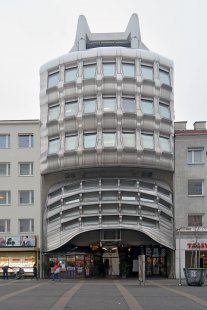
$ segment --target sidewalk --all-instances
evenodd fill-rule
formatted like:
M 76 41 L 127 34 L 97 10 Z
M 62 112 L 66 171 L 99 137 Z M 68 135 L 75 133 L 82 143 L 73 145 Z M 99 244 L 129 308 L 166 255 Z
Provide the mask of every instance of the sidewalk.
M 70 310 L 157 310 L 182 310 L 186 309 L 191 310 L 198 310 L 207 309 L 207 293 L 206 289 L 207 283 L 201 287 L 197 287 L 187 286 L 184 278 L 182 281 L 183 286 L 179 286 L 179 281 L 176 279 L 147 279 L 145 285 L 139 285 L 138 279 L 131 279 L 63 279 L 60 281 L 52 281 L 48 279 L 42 280 L 33 280 L 29 279 L 19 280 L 10 280 L 6 281 L 0 280 L 0 306 L 1 310 L 8 310 L 12 309 L 19 310 L 25 309 L 34 310 L 61 310 L 65 309 Z

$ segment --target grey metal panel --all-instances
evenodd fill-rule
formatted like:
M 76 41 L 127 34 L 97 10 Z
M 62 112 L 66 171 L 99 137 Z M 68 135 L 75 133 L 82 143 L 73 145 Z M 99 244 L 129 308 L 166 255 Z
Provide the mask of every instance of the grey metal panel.
M 83 183 L 96 184 L 95 180 L 87 180 L 79 180 L 79 188 L 75 191 L 65 191 L 65 187 L 72 186 L 71 181 L 60 184 L 62 195 L 57 197 L 61 203 L 61 207 L 50 210 L 55 200 L 48 199 L 45 208 L 45 217 L 47 220 L 47 228 L 46 232 L 47 238 L 47 250 L 51 251 L 63 245 L 82 232 L 97 229 L 111 228 L 116 229 L 129 229 L 139 231 L 145 233 L 154 240 L 170 248 L 174 247 L 172 234 L 173 228 L 173 216 L 172 195 L 169 186 L 165 183 L 153 180 L 154 188 L 150 190 L 149 189 L 140 187 L 142 180 L 134 180 L 136 187 L 131 186 L 132 179 L 114 179 L 115 182 L 111 183 L 111 180 L 97 179 L 96 182 L 101 185 L 98 187 L 83 188 Z M 158 192 L 158 187 L 166 188 L 170 195 L 165 195 Z M 159 196 L 166 205 L 159 204 Z M 151 187 L 151 183 L 145 182 L 146 186 Z M 57 229 L 59 229 L 59 238 L 57 238 Z M 54 186 L 54 193 L 58 189 Z M 53 193 L 52 187 L 49 194 Z M 162 213 L 166 215 L 162 218 Z

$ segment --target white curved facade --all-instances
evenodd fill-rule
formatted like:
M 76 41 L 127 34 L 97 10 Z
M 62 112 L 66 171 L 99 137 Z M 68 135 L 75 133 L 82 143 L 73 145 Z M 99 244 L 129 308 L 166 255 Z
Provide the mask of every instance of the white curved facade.
M 119 231 L 129 230 L 143 233 L 147 236 L 143 243 L 150 239 L 170 249 L 174 249 L 173 230 L 172 176 L 174 167 L 173 122 L 174 117 L 173 94 L 173 62 L 148 50 L 141 40 L 137 16 L 133 15 L 125 33 L 110 34 L 91 34 L 83 15 L 79 20 L 75 44 L 71 52 L 42 66 L 40 71 L 41 89 L 40 93 L 41 115 L 41 170 L 43 183 L 44 225 L 44 243 L 46 252 L 57 249 L 86 232 L 100 232 L 104 229 L 113 229 Z M 133 238 L 128 241 L 136 243 Z

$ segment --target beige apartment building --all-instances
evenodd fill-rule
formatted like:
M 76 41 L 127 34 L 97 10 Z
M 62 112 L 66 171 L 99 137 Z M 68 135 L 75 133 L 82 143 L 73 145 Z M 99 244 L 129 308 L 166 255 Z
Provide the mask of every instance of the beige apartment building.
M 187 128 L 187 121 L 182 122 L 175 122 L 175 181 L 174 192 L 175 214 L 176 244 L 176 277 L 184 278 L 183 268 L 198 267 L 207 268 L 207 214 L 206 210 L 207 202 L 207 165 L 206 161 L 207 147 L 207 136 L 206 121 L 196 121 L 193 128 Z
M 0 270 L 3 265 L 8 265 L 11 267 L 10 272 L 14 271 L 22 267 L 26 274 L 32 272 L 33 263 L 39 264 L 40 260 L 41 211 L 40 192 L 40 172 L 39 168 L 40 154 L 40 120 L 1 120 L 0 123 L 0 215 Z

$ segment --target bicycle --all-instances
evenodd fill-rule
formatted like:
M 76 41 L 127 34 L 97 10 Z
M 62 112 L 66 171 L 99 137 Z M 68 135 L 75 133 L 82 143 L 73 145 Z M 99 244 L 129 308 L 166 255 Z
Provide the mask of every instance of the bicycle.
M 25 278 L 24 277 L 24 269 L 22 269 L 21 266 L 17 272 L 16 271 L 15 278 L 17 280 Z

